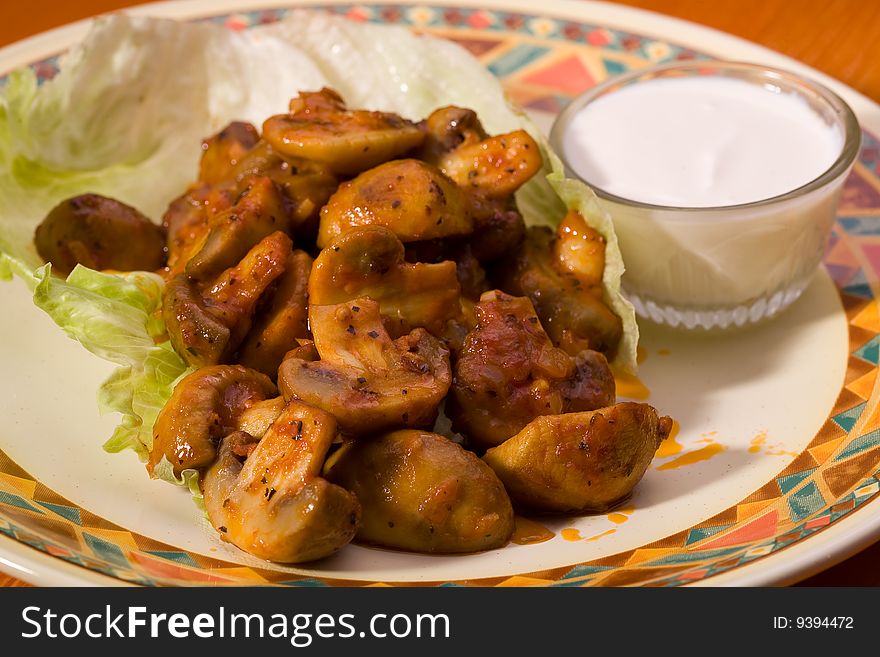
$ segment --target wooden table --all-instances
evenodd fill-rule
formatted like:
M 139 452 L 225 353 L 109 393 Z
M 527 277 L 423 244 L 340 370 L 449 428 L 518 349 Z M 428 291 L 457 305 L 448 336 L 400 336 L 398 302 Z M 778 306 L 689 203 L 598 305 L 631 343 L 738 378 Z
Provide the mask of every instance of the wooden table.
M 880 2 L 858 0 L 713 0 L 619 0 L 618 4 L 642 8 L 703 24 L 736 35 L 786 54 L 845 83 L 880 103 L 880 62 L 877 57 L 880 40 Z M 80 0 L 70 3 L 59 3 L 55 0 L 29 0 L 25 2 L 3 2 L 0 8 L 0 46 L 59 25 L 99 13 L 144 3 L 130 0 Z M 880 586 L 880 541 L 855 556 L 802 582 L 797 586 Z M 0 586 L 27 586 L 18 580 L 0 573 Z

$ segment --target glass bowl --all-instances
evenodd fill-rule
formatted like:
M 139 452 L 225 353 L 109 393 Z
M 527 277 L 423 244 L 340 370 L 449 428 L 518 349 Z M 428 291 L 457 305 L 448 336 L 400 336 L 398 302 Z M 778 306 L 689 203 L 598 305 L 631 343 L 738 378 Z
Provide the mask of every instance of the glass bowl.
M 687 328 L 722 329 L 757 322 L 776 314 L 798 298 L 811 281 L 821 261 L 827 239 L 835 219 L 840 192 L 860 149 L 861 131 L 853 111 L 837 94 L 817 83 L 789 72 L 755 64 L 709 60 L 663 65 L 615 77 L 575 98 L 558 116 L 551 131 L 550 142 L 563 161 L 570 177 L 579 178 L 593 189 L 612 218 L 626 267 L 622 283 L 624 292 L 640 316 L 662 324 Z M 570 164 L 572 141 L 566 132 L 579 111 L 598 99 L 644 81 L 681 76 L 731 78 L 753 84 L 770 93 L 792 94 L 803 100 L 822 121 L 842 134 L 842 148 L 836 160 L 821 175 L 801 186 L 769 198 L 741 204 L 710 207 L 677 207 L 647 203 L 617 196 L 580 175 Z

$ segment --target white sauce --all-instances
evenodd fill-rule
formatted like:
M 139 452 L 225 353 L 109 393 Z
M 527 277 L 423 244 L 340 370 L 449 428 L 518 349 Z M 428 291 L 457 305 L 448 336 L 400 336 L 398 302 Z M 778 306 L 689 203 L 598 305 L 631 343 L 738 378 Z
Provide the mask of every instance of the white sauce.
M 746 203 L 778 196 L 806 184 L 826 171 L 841 153 L 844 139 L 840 129 L 829 125 L 800 98 L 790 94 L 776 93 L 743 81 L 729 78 L 663 78 L 635 83 L 593 101 L 573 118 L 565 136 L 565 155 L 576 172 L 589 183 L 617 196 L 646 203 L 684 207 L 708 207 Z

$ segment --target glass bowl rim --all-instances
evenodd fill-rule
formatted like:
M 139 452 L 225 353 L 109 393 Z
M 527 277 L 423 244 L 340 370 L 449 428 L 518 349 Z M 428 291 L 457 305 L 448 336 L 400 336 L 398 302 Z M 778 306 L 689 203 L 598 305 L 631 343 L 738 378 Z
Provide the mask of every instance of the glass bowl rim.
M 612 77 L 588 89 L 571 100 L 556 117 L 552 125 L 549 136 L 550 145 L 563 163 L 567 176 L 582 181 L 601 198 L 621 205 L 648 210 L 693 214 L 709 212 L 732 212 L 770 206 L 803 196 L 823 187 L 847 172 L 854 163 L 861 148 L 862 132 L 857 118 L 851 107 L 834 91 L 810 78 L 780 68 L 749 62 L 713 59 L 669 63 L 641 68 Z M 577 173 L 569 163 L 564 148 L 564 134 L 575 115 L 590 102 L 619 86 L 625 85 L 643 77 L 654 77 L 660 74 L 678 71 L 690 73 L 707 68 L 713 68 L 755 74 L 768 81 L 777 82 L 784 81 L 790 86 L 804 88 L 828 103 L 837 115 L 843 126 L 844 142 L 838 157 L 829 167 L 815 178 L 796 188 L 774 196 L 744 203 L 713 206 L 679 206 L 649 203 L 613 194 L 592 183 Z

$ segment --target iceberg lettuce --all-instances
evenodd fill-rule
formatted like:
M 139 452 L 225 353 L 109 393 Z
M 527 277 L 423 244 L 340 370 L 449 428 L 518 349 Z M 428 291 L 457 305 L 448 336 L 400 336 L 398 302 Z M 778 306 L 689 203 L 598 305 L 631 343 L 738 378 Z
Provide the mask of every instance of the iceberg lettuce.
M 131 447 L 143 457 L 152 446 L 152 423 L 186 366 L 165 340 L 160 313 L 163 280 L 144 271 L 118 275 L 76 268 L 65 281 L 50 275 L 50 266 L 41 266 L 32 244 L 33 230 L 51 207 L 71 195 L 94 192 L 117 198 L 156 219 L 196 175 L 201 139 L 235 119 L 260 123 L 266 116 L 284 111 L 290 96 L 326 85 L 337 89 L 351 106 L 392 111 L 418 121 L 439 106 L 454 104 L 474 108 L 490 134 L 526 128 L 543 148 L 544 170 L 517 193 L 518 203 L 527 223 L 555 225 L 569 208 L 577 208 L 606 239 L 605 300 L 623 320 L 625 334 L 616 365 L 634 371 L 638 331 L 632 306 L 619 294 L 623 263 L 610 220 L 588 186 L 565 177 L 563 166 L 533 122 L 508 101 L 499 82 L 464 49 L 448 41 L 417 35 L 399 27 L 355 23 L 321 12 L 295 11 L 278 23 L 235 33 L 218 25 L 116 15 L 97 19 L 85 40 L 61 58 L 59 75 L 40 86 L 29 68 L 13 72 L 0 92 L 0 259 L 0 277 L 19 276 L 32 288 L 36 305 L 48 313 L 59 326 L 91 352 L 120 366 L 98 392 L 100 409 L 121 413 L 123 419 L 104 448 L 114 452 Z

